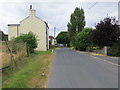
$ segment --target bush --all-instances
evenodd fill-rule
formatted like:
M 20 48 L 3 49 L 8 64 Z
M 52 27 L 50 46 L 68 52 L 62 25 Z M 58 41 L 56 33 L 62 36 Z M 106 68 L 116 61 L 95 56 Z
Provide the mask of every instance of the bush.
M 91 28 L 85 28 L 81 31 L 83 32 L 79 32 L 76 37 L 75 40 L 75 49 L 84 51 L 84 49 L 85 51 L 87 47 L 92 45 L 92 42 L 88 39 L 91 34 L 92 30 Z
M 111 49 L 112 49 L 112 56 L 116 56 L 120 57 L 120 40 L 115 43 L 113 45 Z
M 94 27 L 97 29 L 93 30 L 91 37 L 91 39 L 96 45 L 101 46 L 111 46 L 116 42 L 120 35 L 120 28 L 118 24 L 118 22 L 115 18 L 111 17 L 106 17 L 108 18 L 103 18 L 105 19 L 101 21 Z
M 23 34 L 18 37 L 15 38 L 15 42 L 22 42 L 26 43 L 28 50 L 30 53 L 33 53 L 35 48 L 37 48 L 37 39 L 36 35 L 31 32 L 27 33 L 29 34 Z

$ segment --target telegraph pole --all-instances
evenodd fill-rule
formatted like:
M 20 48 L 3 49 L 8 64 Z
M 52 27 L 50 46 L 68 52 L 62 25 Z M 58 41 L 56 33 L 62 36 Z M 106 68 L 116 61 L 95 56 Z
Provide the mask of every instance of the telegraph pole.
M 55 45 L 55 41 L 56 37 L 55 39 L 56 31 L 56 27 L 54 27 L 54 47 Z
M 120 26 L 120 0 L 118 3 L 118 22 Z

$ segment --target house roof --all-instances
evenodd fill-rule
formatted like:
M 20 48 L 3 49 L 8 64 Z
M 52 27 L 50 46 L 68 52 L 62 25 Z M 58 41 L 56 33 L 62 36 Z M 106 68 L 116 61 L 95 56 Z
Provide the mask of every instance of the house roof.
M 8 24 L 8 26 L 19 26 L 21 24 Z
M 36 16 L 34 17 L 36 17 L 44 22 L 49 29 L 48 23 L 40 18 Z
M 20 23 L 26 19 L 30 17 L 29 16 L 20 21 Z
M 53 36 L 49 36 L 50 39 L 54 39 L 54 37 Z
M 36 16 L 34 16 L 44 22 L 49 29 L 48 23 L 45 22 L 47 21 L 45 21 L 40 18 Z M 26 19 L 30 17 L 29 15 L 28 17 L 27 17 L 21 21 L 20 22 L 20 23 Z
M 39 19 L 45 23 L 48 29 L 49 29 L 48 23 L 40 18 L 36 16 L 35 17 Z M 8 26 L 19 26 L 21 24 L 8 24 Z M 27 17 L 20 21 L 20 23 L 30 17 L 29 15 L 28 17 Z M 32 9 L 32 5 L 30 5 L 30 9 Z

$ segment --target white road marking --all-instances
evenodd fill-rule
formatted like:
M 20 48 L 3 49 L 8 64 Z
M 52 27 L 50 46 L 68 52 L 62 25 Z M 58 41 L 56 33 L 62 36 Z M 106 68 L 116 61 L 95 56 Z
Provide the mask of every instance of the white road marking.
M 116 66 L 120 66 L 120 65 L 113 63 L 104 59 L 99 58 L 91 55 L 88 56 L 90 56 L 97 59 L 104 61 L 108 63 Z
M 99 58 L 91 55 L 85 54 L 92 57 L 103 61 L 116 66 L 120 66 L 120 65 L 110 62 L 104 59 Z M 81 51 L 76 50 L 78 51 L 74 50 L 75 51 L 79 53 L 81 53 L 81 52 Z M 86 52 L 82 52 L 83 53 L 84 53 Z

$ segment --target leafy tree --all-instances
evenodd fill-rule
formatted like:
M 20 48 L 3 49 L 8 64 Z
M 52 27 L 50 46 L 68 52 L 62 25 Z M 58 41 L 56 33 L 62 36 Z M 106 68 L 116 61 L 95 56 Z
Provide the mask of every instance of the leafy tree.
M 90 36 L 92 32 L 92 29 L 90 28 L 85 28 L 81 31 L 83 32 L 79 32 L 76 37 L 75 40 L 75 49 L 81 50 L 85 51 L 83 50 L 87 50 L 85 49 L 93 44 L 92 43 L 89 39 Z
M 8 40 L 8 35 L 4 34 L 3 31 L 0 30 L 0 40 L 4 41 L 7 40 Z
M 115 43 L 117 41 L 120 35 L 120 29 L 118 23 L 116 19 L 112 17 L 106 17 L 108 18 L 104 18 L 104 20 L 99 22 L 95 27 L 97 28 L 92 32 L 91 39 L 96 45 L 101 46 L 112 46 L 114 42 Z
M 70 41 L 69 37 L 68 32 L 60 32 L 56 38 L 57 42 L 57 43 L 61 44 L 65 44 L 63 45 L 67 44 L 69 47 Z
M 81 29 L 83 29 L 85 25 L 85 20 L 84 11 L 81 7 L 81 9 L 77 7 L 76 7 L 74 11 L 75 12 L 71 14 L 70 22 L 67 24 L 68 29 L 71 42 L 72 42 L 73 45 L 74 41 L 75 38 L 74 38 L 77 33 L 81 31 L 83 30 Z
M 35 48 L 37 48 L 37 39 L 36 35 L 31 32 L 27 33 L 29 34 L 23 34 L 18 37 L 17 37 L 14 39 L 16 43 L 17 42 L 22 42 L 26 43 L 27 47 L 28 47 L 28 51 L 31 53 L 33 53 Z

